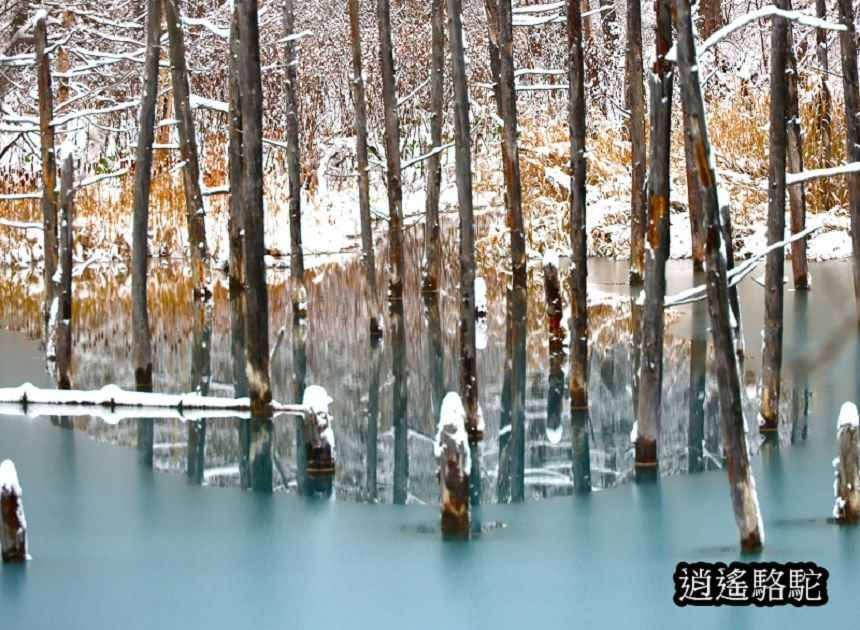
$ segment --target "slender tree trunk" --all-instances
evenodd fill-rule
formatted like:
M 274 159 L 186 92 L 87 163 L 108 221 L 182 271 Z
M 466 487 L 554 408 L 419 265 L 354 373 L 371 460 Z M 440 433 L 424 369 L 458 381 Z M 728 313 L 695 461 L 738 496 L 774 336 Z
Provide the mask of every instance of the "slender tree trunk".
M 647 221 L 646 160 L 645 121 L 645 103 L 643 77 L 641 18 L 641 0 L 627 0 L 627 37 L 625 53 L 626 78 L 625 93 L 628 107 L 630 111 L 629 132 L 631 147 L 631 225 L 630 248 L 630 282 L 637 285 L 642 282 L 644 270 L 644 240 Z
M 160 0 L 147 0 L 147 44 L 144 77 L 144 92 L 141 100 L 138 139 L 134 179 L 132 265 L 132 298 L 133 358 L 137 390 L 152 391 L 152 355 L 147 300 L 148 226 L 150 188 L 156 100 L 158 88 L 158 74 L 161 9 Z
M 265 265 L 262 151 L 262 87 L 261 83 L 259 37 L 256 0 L 237 0 L 239 41 L 238 47 L 240 108 L 242 115 L 243 176 L 241 191 L 244 208 L 244 252 L 246 277 L 247 337 L 247 357 L 246 368 L 252 408 L 256 414 L 269 412 L 272 398 L 270 368 L 268 346 L 268 296 L 265 273 Z M 264 418 L 252 424 L 271 440 L 271 435 L 266 433 L 267 425 Z M 271 469 L 268 478 L 271 486 Z
M 61 182 L 59 233 L 60 239 L 58 281 L 55 288 L 55 294 L 58 305 L 56 315 L 57 383 L 59 389 L 71 389 L 72 334 L 72 275 L 74 176 L 74 155 L 70 153 L 63 158 Z
M 793 46 L 793 36 L 791 22 L 787 22 L 786 46 L 787 62 L 786 86 L 787 90 L 787 164 L 789 173 L 798 173 L 803 171 L 803 149 L 800 116 L 798 77 L 798 65 Z M 806 193 L 804 183 L 799 183 L 788 188 L 792 234 L 797 234 L 806 228 Z M 806 238 L 791 243 L 791 255 L 795 290 L 808 290 L 810 286 L 808 272 Z M 792 9 L 791 0 L 783 0 L 787 10 Z
M 707 127 L 691 20 L 689 0 L 675 0 L 675 11 L 678 36 L 678 65 L 682 89 L 688 104 L 686 115 L 692 119 L 688 123 L 692 133 L 697 188 L 702 200 L 706 250 L 706 263 L 708 306 L 715 350 L 719 388 L 722 435 L 726 451 L 726 465 L 735 518 L 742 551 L 760 551 L 764 540 L 764 533 L 758 506 L 755 485 L 750 468 L 740 388 L 739 372 L 732 345 L 725 260 L 722 254 L 718 197 Z
M 857 48 L 856 25 L 854 7 L 850 0 L 838 0 L 840 22 L 847 26 L 847 30 L 839 32 L 840 41 L 846 125 L 846 156 L 848 162 L 860 161 L 860 97 L 860 87 L 858 85 Z M 858 325 L 860 325 L 860 174 L 852 173 L 847 175 L 852 235 L 854 280 Z
M 785 228 L 787 121 L 787 85 L 786 74 L 787 66 L 788 28 L 786 20 L 776 19 L 772 21 L 771 54 L 771 104 L 769 146 L 768 244 L 772 244 L 784 239 Z M 763 420 L 762 431 L 776 431 L 778 427 L 782 354 L 783 322 L 783 293 L 784 251 L 780 248 L 770 253 L 766 258 L 765 313 L 763 340 L 762 389 L 760 413 Z M 788 0 L 780 0 L 779 8 L 786 8 Z
M 499 46 L 499 33 L 500 29 L 499 6 L 499 0 L 484 0 L 488 31 L 488 47 L 491 75 L 493 82 L 493 90 L 499 118 L 501 119 L 502 115 L 501 70 L 501 66 Z M 504 137 L 501 142 L 504 143 Z
M 287 163 L 290 194 L 289 200 L 291 253 L 290 263 L 291 277 L 291 298 L 294 321 L 298 321 L 307 316 L 307 294 L 304 282 L 304 268 L 301 229 L 301 188 L 299 142 L 297 62 L 295 51 L 295 41 L 289 38 L 294 35 L 294 0 L 284 0 L 283 18 L 285 35 L 288 39 L 285 45 L 286 80 L 285 84 L 286 112 Z
M 563 305 L 558 267 L 555 260 L 545 260 L 543 266 L 544 283 L 549 339 L 549 349 L 551 354 L 562 352 L 565 333 L 562 322 L 563 316 Z
M 42 194 L 41 204 L 43 225 L 44 283 L 43 329 L 45 334 L 46 346 L 51 346 L 47 339 L 54 333 L 48 329 L 51 308 L 54 301 L 54 276 L 58 263 L 56 178 L 55 133 L 51 123 L 54 116 L 50 59 L 46 52 L 47 42 L 46 20 L 44 16 L 36 20 L 34 27 L 34 39 L 38 80 L 39 123 L 41 146 L 41 160 Z
M 376 268 L 370 208 L 366 97 L 362 65 L 360 21 L 360 16 L 358 0 L 349 0 L 353 73 L 352 92 L 356 111 L 355 119 L 357 170 L 362 247 L 362 262 L 365 274 L 367 291 L 366 299 L 369 313 L 369 325 L 372 338 L 382 336 L 382 328 L 379 296 L 376 275 Z
M 818 104 L 817 121 L 821 138 L 822 155 L 824 168 L 829 168 L 832 163 L 832 100 L 828 82 L 829 70 L 828 47 L 828 32 L 824 29 L 816 29 L 816 36 L 817 52 L 820 70 L 820 79 L 817 97 Z M 819 184 L 825 208 L 830 207 L 831 199 L 831 178 L 822 178 Z M 827 18 L 827 9 L 826 0 L 816 0 L 816 16 L 823 20 Z
M 703 18 L 700 34 L 704 41 L 720 28 L 725 25 L 725 20 L 722 13 L 722 0 L 702 0 L 699 10 Z
M 163 9 L 170 43 L 169 50 L 174 111 L 177 120 L 185 197 L 185 205 L 193 288 L 196 299 L 211 296 L 209 259 L 205 223 L 205 208 L 201 191 L 198 149 L 193 117 L 190 102 L 190 90 L 187 69 L 184 36 L 181 24 L 181 15 L 177 4 L 179 0 L 163 0 Z
M 688 193 L 688 206 L 691 230 L 691 254 L 694 273 L 704 270 L 704 243 L 702 238 L 701 219 L 701 201 L 697 193 L 695 182 L 694 163 L 695 158 L 693 154 L 692 141 L 689 130 L 685 124 L 684 129 L 685 168 Z M 683 97 L 681 101 L 682 109 L 682 116 L 686 122 L 688 118 L 685 114 L 687 105 Z
M 707 359 L 707 341 L 706 304 L 700 301 L 693 304 L 692 309 L 692 329 L 690 345 L 689 401 L 688 408 L 689 413 L 688 432 L 687 467 L 688 472 L 701 472 L 704 468 L 704 456 L 703 452 Z M 694 275 L 694 285 L 699 285 L 705 283 L 706 279 L 701 271 L 696 271 Z M 698 184 L 695 178 L 690 183 L 698 188 Z
M 192 355 L 191 390 L 202 396 L 209 396 L 211 373 L 212 307 L 210 300 L 202 299 L 198 296 L 194 300 L 194 321 L 192 335 Z M 202 484 L 204 479 L 205 461 L 206 431 L 207 420 L 202 419 L 187 422 L 188 439 L 187 446 L 187 478 L 197 484 Z
M 380 382 L 382 357 L 382 351 L 378 344 L 370 346 L 370 362 L 371 366 L 369 384 L 367 411 L 366 464 L 366 477 L 365 502 L 375 503 L 378 495 L 377 490 L 378 435 Z
M 69 101 L 69 80 L 65 77 L 59 77 L 57 88 L 57 106 L 60 110 Z M 58 73 L 67 73 L 70 68 L 69 54 L 66 46 L 61 46 L 57 51 L 57 69 Z M 67 33 L 72 29 L 74 20 L 74 14 L 69 10 L 64 10 L 62 23 L 63 31 Z
M 745 344 L 743 335 L 742 322 L 737 286 L 729 287 L 729 303 L 734 319 L 732 326 L 735 343 L 735 349 L 739 365 L 742 369 L 744 361 L 744 350 Z M 734 269 L 733 235 L 730 207 L 727 202 L 719 208 L 721 222 L 720 226 L 722 239 L 725 246 L 726 258 L 726 267 L 727 273 Z
M 477 441 L 483 438 L 480 414 L 476 368 L 475 327 L 475 297 L 474 292 L 475 276 L 473 211 L 472 202 L 471 141 L 467 79 L 462 32 L 462 12 L 460 0 L 448 0 L 448 14 L 449 38 L 452 60 L 455 105 L 456 177 L 458 192 L 460 232 L 459 254 L 460 272 L 460 319 L 459 332 L 460 390 L 466 414 L 466 427 L 471 440 Z
M 669 236 L 669 169 L 673 72 L 665 56 L 670 49 L 672 29 L 670 0 L 657 0 L 656 50 L 657 57 L 651 82 L 650 170 L 648 186 L 649 208 L 645 262 L 645 297 L 643 313 L 643 330 L 640 386 L 638 412 L 638 432 L 635 447 L 635 463 L 641 472 L 658 467 L 658 443 L 660 434 L 664 327 L 665 269 Z

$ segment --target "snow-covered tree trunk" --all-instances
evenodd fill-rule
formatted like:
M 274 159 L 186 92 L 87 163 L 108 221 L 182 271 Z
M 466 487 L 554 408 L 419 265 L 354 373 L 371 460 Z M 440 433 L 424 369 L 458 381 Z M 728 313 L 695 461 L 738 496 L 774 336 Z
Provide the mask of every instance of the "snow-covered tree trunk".
M 324 389 L 315 385 L 306 388 L 301 403 L 312 411 L 305 415 L 303 421 L 304 440 L 307 465 L 306 470 L 309 475 L 316 478 L 329 488 L 335 472 L 334 435 L 330 422 L 329 405 L 332 401 Z
M 59 389 L 71 389 L 72 337 L 72 275 L 74 176 L 74 154 L 70 151 L 63 158 L 61 181 L 59 229 L 60 244 L 59 251 L 59 265 L 55 290 L 55 297 L 58 306 L 54 314 L 55 322 L 56 350 L 57 384 Z
M 783 240 L 785 229 L 786 171 L 788 97 L 786 76 L 788 56 L 788 21 L 781 19 L 773 19 L 771 38 L 771 103 L 769 139 L 768 226 L 768 245 Z M 762 389 L 760 411 L 763 431 L 776 431 L 778 426 L 781 377 L 783 327 L 783 285 L 785 252 L 780 248 L 769 253 L 766 260 L 764 339 L 762 365 Z M 779 0 L 781 9 L 787 9 L 788 0 Z
M 42 12 L 36 15 L 34 23 L 34 38 L 38 84 L 39 125 L 41 148 L 41 167 L 42 189 L 41 205 L 43 226 L 44 280 L 44 300 L 43 323 L 46 341 L 55 332 L 47 329 L 55 296 L 54 277 L 58 262 L 57 216 L 56 179 L 55 130 L 51 123 L 54 117 L 50 58 L 46 52 L 47 44 L 46 14 Z
M 358 0 L 349 0 L 353 78 L 352 79 L 352 92 L 355 109 L 356 156 L 362 247 L 362 262 L 365 274 L 367 291 L 366 299 L 369 316 L 370 335 L 373 339 L 382 336 L 382 327 L 379 295 L 376 274 L 376 267 L 372 226 L 370 212 L 367 123 L 367 111 L 364 74 L 363 76 L 360 24 L 360 14 Z M 437 214 L 438 212 L 438 192 L 437 194 Z M 428 188 L 428 204 L 430 193 Z
M 177 123 L 185 198 L 185 206 L 193 291 L 196 299 L 204 299 L 211 295 L 209 257 L 205 224 L 205 208 L 201 191 L 199 157 L 193 116 L 190 103 L 190 90 L 187 70 L 185 46 L 180 13 L 177 5 L 179 0 L 162 0 L 164 16 L 169 38 L 169 56 L 170 62 L 174 113 Z
M 857 39 L 854 7 L 851 0 L 838 0 L 840 22 L 847 26 L 847 30 L 839 32 L 840 42 L 846 124 L 846 157 L 848 162 L 860 161 L 860 86 L 858 82 L 857 49 Z M 848 185 L 853 253 L 853 271 L 858 325 L 860 325 L 860 173 L 855 172 L 846 175 Z
M 156 101 L 157 97 L 160 47 L 161 0 L 147 0 L 147 19 L 146 23 L 147 43 L 144 70 L 144 90 L 139 111 L 139 123 L 134 180 L 132 247 L 132 311 L 133 359 L 136 385 L 139 391 L 152 391 L 152 354 L 147 301 L 148 227 L 150 189 Z
M 243 159 L 242 198 L 244 209 L 244 247 L 247 320 L 246 326 L 247 352 L 246 368 L 252 408 L 257 413 L 268 413 L 272 401 L 268 330 L 268 296 L 265 272 L 265 260 L 262 151 L 262 93 L 257 5 L 257 0 L 237 0 L 239 42 L 238 47 L 240 108 L 242 115 L 242 135 Z M 267 425 L 264 418 L 254 425 L 263 431 Z M 252 486 L 255 478 L 255 466 L 252 459 Z M 252 458 L 254 454 L 254 442 L 252 437 Z M 271 468 L 268 474 L 271 486 Z M 271 447 L 271 434 L 267 440 Z
M 426 293 L 438 293 L 441 274 L 442 256 L 442 247 L 439 210 L 439 202 L 442 172 L 441 167 L 441 154 L 435 153 L 428 158 L 427 169 L 425 220 L 425 235 L 424 242 L 422 291 Z M 431 69 L 430 82 L 431 98 L 430 141 L 433 150 L 441 146 L 444 118 L 445 40 L 445 0 L 431 0 Z
M 860 461 L 858 454 L 858 415 L 856 406 L 849 402 L 842 406 L 837 426 L 838 457 L 834 463 L 836 480 L 834 486 L 836 498 L 833 515 L 836 520 L 841 523 L 856 523 L 860 518 Z
M 706 250 L 706 264 L 708 307 L 715 351 L 719 389 L 722 438 L 726 451 L 726 465 L 735 518 L 742 550 L 753 551 L 761 549 L 764 536 L 754 479 L 750 470 L 745 421 L 743 415 L 739 372 L 733 348 L 725 261 L 721 239 L 719 208 L 716 178 L 708 133 L 695 44 L 693 36 L 689 0 L 675 0 L 675 12 L 678 37 L 678 66 L 681 84 L 688 106 L 686 114 L 691 119 L 688 123 L 692 136 L 697 188 L 702 200 Z
M 295 51 L 295 38 L 293 0 L 284 0 L 283 20 L 286 39 L 285 52 L 286 81 L 285 86 L 286 112 L 287 165 L 290 193 L 289 204 L 291 253 L 290 257 L 291 285 L 291 298 L 293 317 L 296 322 L 307 316 L 307 293 L 304 281 L 304 269 L 301 228 L 301 186 L 299 145 L 298 98 L 298 84 L 297 61 Z
M 650 82 L 651 96 L 650 156 L 648 188 L 649 210 L 646 237 L 645 268 L 645 293 L 643 315 L 641 371 L 638 411 L 638 431 L 635 443 L 635 462 L 638 474 L 649 474 L 656 471 L 658 464 L 658 443 L 660 433 L 664 326 L 665 270 L 669 237 L 669 215 L 671 110 L 673 73 L 666 56 L 671 46 L 672 23 L 670 0 L 657 0 L 656 45 L 657 57 Z
M 28 560 L 27 545 L 27 526 L 22 499 L 22 493 L 14 463 L 8 459 L 0 463 L 0 547 L 3 562 L 20 562 Z
M 465 423 L 466 413 L 458 394 L 451 392 L 444 399 L 437 429 L 435 452 L 439 467 L 438 472 L 441 488 L 441 529 L 443 536 L 468 537 L 470 530 L 470 485 L 471 453 Z
M 645 102 L 643 78 L 641 11 L 641 0 L 627 0 L 627 15 L 625 59 L 625 96 L 630 115 L 628 126 L 631 145 L 631 225 L 630 248 L 630 283 L 636 285 L 641 284 L 644 274 L 644 242 L 647 216 L 645 116 Z

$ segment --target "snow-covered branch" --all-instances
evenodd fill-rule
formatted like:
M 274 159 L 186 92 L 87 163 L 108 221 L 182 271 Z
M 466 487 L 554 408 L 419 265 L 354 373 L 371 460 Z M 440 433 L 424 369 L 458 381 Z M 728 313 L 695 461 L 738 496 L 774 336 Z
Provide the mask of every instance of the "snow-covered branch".
M 853 162 L 831 168 L 806 170 L 798 173 L 786 173 L 786 184 L 789 185 L 820 178 L 829 177 L 853 173 L 860 172 L 860 162 Z M 765 183 L 765 190 L 767 187 L 767 183 Z
M 30 223 L 6 220 L 7 219 L 0 219 L 0 226 L 8 227 L 11 228 L 29 230 L 27 229 L 43 230 L 43 226 L 38 223 Z M 1 201 L 5 196 L 0 196 Z M 40 194 L 35 198 L 41 198 Z
M 403 163 L 401 168 L 404 170 L 424 161 L 437 154 L 439 154 L 455 146 L 455 142 L 451 142 L 435 148 L 424 154 Z
M 183 24 L 190 26 L 200 26 L 204 28 L 225 41 L 229 39 L 229 28 L 223 28 L 216 25 L 207 18 L 194 18 L 186 16 L 181 17 Z

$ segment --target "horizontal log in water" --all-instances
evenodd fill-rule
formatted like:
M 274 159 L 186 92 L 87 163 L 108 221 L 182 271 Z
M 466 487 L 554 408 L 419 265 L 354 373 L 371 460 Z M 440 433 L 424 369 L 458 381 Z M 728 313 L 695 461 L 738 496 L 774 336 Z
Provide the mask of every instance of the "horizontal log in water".
M 14 463 L 8 459 L 0 463 L 0 548 L 2 548 L 2 562 L 16 562 L 25 561 L 30 558 L 27 553 L 26 526 L 26 520 L 21 497 L 22 493 Z

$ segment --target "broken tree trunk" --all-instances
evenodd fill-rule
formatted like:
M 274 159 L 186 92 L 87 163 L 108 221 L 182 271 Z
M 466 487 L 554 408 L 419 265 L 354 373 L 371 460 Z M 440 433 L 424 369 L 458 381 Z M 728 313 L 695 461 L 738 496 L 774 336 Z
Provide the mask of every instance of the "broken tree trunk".
M 185 206 L 193 291 L 196 299 L 204 299 L 211 295 L 209 260 L 205 223 L 205 208 L 201 191 L 198 149 L 193 117 L 190 102 L 190 90 L 187 69 L 184 36 L 181 23 L 181 15 L 177 5 L 179 0 L 163 0 L 163 10 L 169 38 L 169 55 L 170 61 L 174 112 L 177 122 L 185 199 Z
M 74 159 L 73 153 L 69 152 L 63 158 L 60 198 L 59 234 L 60 242 L 58 278 L 55 288 L 56 309 L 52 308 L 55 328 L 56 342 L 57 383 L 59 389 L 71 389 L 72 337 L 72 274 L 74 182 L 73 184 Z
M 669 194 L 670 186 L 669 169 L 673 72 L 666 57 L 671 45 L 672 26 L 670 0 L 657 0 L 656 50 L 657 56 L 650 85 L 651 93 L 650 159 L 648 189 L 649 205 L 645 259 L 645 294 L 643 316 L 641 370 L 638 411 L 638 429 L 635 445 L 635 462 L 638 472 L 643 473 L 648 469 L 656 470 L 658 463 L 658 443 L 660 434 L 664 327 L 665 269 L 669 236 Z
M 856 406 L 852 403 L 846 402 L 841 409 L 837 425 L 838 457 L 834 464 L 836 468 L 835 501 L 833 516 L 839 523 L 856 523 L 860 518 L 860 478 L 858 452 L 858 414 Z
M 460 0 L 448 0 L 449 41 L 451 52 L 455 107 L 454 117 L 456 144 L 455 155 L 459 210 L 460 315 L 459 334 L 459 382 L 466 415 L 466 424 L 470 439 L 477 441 L 483 437 L 478 398 L 478 386 L 476 368 L 475 315 L 475 287 L 474 228 L 472 199 L 471 142 L 468 93 L 462 25 L 462 12 Z
M 376 275 L 376 268 L 369 196 L 369 177 L 366 96 L 362 65 L 361 39 L 358 0 L 349 0 L 353 76 L 352 81 L 352 91 L 355 108 L 356 155 L 362 247 L 362 262 L 365 274 L 367 292 L 366 299 L 369 316 L 369 325 L 371 338 L 382 337 L 382 327 L 379 296 Z M 428 204 L 430 193 L 428 187 Z
M 441 486 L 441 529 L 443 536 L 460 537 L 468 537 L 470 530 L 470 484 L 471 454 L 465 425 L 466 413 L 459 396 L 453 392 L 449 392 L 443 402 L 437 430 L 435 450 L 439 466 L 438 473 Z
M 631 225 L 630 248 L 630 283 L 636 285 L 641 284 L 644 272 L 644 241 L 647 222 L 646 159 L 645 116 L 645 99 L 644 95 L 641 20 L 641 0 L 627 0 L 627 39 L 625 53 L 625 95 L 630 114 L 628 126 L 631 145 Z
M 150 188 L 156 100 L 157 96 L 160 47 L 161 0 L 147 0 L 147 41 L 144 76 L 144 92 L 141 100 L 134 180 L 132 254 L 132 311 L 133 359 L 136 385 L 139 391 L 152 391 L 152 354 L 147 302 L 148 225 Z
M 0 463 L 0 546 L 3 562 L 20 562 L 28 560 L 26 522 L 22 499 L 22 491 L 19 483 L 16 469 L 13 462 L 7 459 Z
M 285 85 L 286 115 L 287 165 L 290 192 L 289 203 L 291 253 L 290 257 L 291 285 L 291 299 L 294 322 L 307 317 L 307 293 L 304 281 L 304 268 L 301 229 L 301 188 L 299 142 L 297 62 L 295 51 L 294 26 L 294 0 L 285 0 L 283 14 L 284 29 L 286 38 L 285 53 L 286 80 Z
M 257 414 L 268 411 L 272 400 L 270 365 L 268 346 L 268 296 L 265 273 L 265 261 L 262 153 L 262 93 L 257 5 L 257 0 L 237 0 L 239 41 L 238 48 L 239 89 L 242 120 L 243 173 L 241 190 L 244 213 L 244 253 L 246 277 L 246 294 L 247 322 L 246 328 L 247 350 L 246 368 L 252 408 Z M 266 425 L 262 418 L 252 425 L 263 431 Z M 251 466 L 252 486 L 255 477 L 253 461 Z M 268 438 L 271 447 L 271 434 Z
M 50 59 L 46 52 L 47 45 L 46 14 L 40 13 L 36 18 L 34 25 L 34 38 L 38 83 L 39 126 L 40 131 L 42 191 L 41 203 L 43 228 L 44 274 L 44 293 L 43 329 L 47 346 L 49 337 L 55 333 L 48 328 L 52 305 L 54 301 L 54 275 L 58 264 L 57 239 L 57 216 L 55 138 L 55 133 L 51 122 L 54 116 Z
M 316 479 L 315 487 L 322 485 L 330 487 L 335 471 L 334 446 L 334 434 L 330 424 L 329 406 L 332 400 L 321 386 L 312 385 L 305 389 L 302 400 L 302 405 L 310 409 L 311 413 L 306 415 L 303 420 L 304 438 L 306 457 L 306 471 L 309 476 Z
M 688 124 L 691 131 L 697 188 L 702 201 L 706 251 L 706 266 L 708 307 L 715 351 L 719 389 L 722 436 L 726 452 L 726 465 L 735 518 L 742 550 L 749 551 L 760 550 L 765 539 L 754 481 L 749 466 L 749 459 L 742 405 L 739 375 L 732 343 L 726 265 L 722 250 L 718 196 L 698 67 L 695 42 L 693 36 L 689 0 L 675 0 L 676 25 L 678 36 L 678 66 L 682 90 L 688 103 L 686 114 L 691 119 Z
M 772 24 L 771 49 L 771 102 L 769 142 L 768 233 L 768 245 L 783 240 L 785 229 L 787 120 L 787 84 L 786 75 L 788 55 L 788 27 L 786 19 L 773 19 Z M 777 430 L 779 418 L 780 385 L 782 356 L 783 320 L 783 293 L 784 253 L 783 249 L 776 249 L 767 256 L 766 263 L 765 298 L 765 313 L 763 339 L 761 414 L 761 430 L 767 432 Z M 780 0 L 780 8 L 786 9 L 787 0 Z
M 846 158 L 849 163 L 860 160 L 860 96 L 860 86 L 858 84 L 857 49 L 857 39 L 854 7 L 851 0 L 838 0 L 840 22 L 846 25 L 847 29 L 839 34 L 840 40 L 846 126 Z M 853 253 L 853 273 L 858 326 L 860 323 L 860 173 L 855 172 L 846 175 L 848 185 Z

